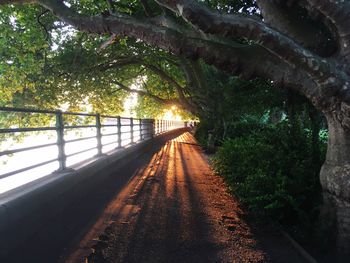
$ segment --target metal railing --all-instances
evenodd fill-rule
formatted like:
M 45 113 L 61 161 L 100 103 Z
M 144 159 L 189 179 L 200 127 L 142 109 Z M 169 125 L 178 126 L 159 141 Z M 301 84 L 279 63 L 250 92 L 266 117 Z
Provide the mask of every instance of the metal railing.
M 56 142 L 52 143 L 45 143 L 28 147 L 0 151 L 0 156 L 12 155 L 18 153 L 31 151 L 47 147 L 57 146 L 57 158 L 51 159 L 12 171 L 0 174 L 0 179 L 2 179 L 20 173 L 58 161 L 58 171 L 64 171 L 67 167 L 67 159 L 74 156 L 94 150 L 98 150 L 96 156 L 102 156 L 104 153 L 104 147 L 109 146 L 114 144 L 116 149 L 120 148 L 145 140 L 150 139 L 154 136 L 173 129 L 184 127 L 184 123 L 176 121 L 166 120 L 142 119 L 128 118 L 117 116 L 102 115 L 98 114 L 82 113 L 55 111 L 4 107 L 0 107 L 0 113 L 23 114 L 40 114 L 48 116 L 53 119 L 48 126 L 42 127 L 12 127 L 0 128 L 0 134 L 9 134 L 35 132 L 47 132 L 49 131 L 56 132 Z M 66 145 L 89 140 L 96 140 L 96 144 L 91 147 L 67 154 L 66 149 Z M 90 129 L 90 136 L 76 136 L 73 138 L 69 138 L 68 133 L 75 130 L 83 130 Z M 112 138 L 112 140 L 104 143 L 104 138 Z M 112 130 L 109 133 L 105 130 Z

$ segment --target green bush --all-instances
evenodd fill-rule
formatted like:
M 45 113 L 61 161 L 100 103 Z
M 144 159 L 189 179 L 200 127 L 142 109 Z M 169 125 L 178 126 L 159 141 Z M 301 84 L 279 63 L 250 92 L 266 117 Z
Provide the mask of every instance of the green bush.
M 203 121 L 199 123 L 196 130 L 196 134 L 195 135 L 197 140 L 202 147 L 205 148 L 207 144 L 208 135 L 208 131 L 212 128 L 205 122 Z
M 270 216 L 283 223 L 295 223 L 296 219 L 302 221 L 304 225 L 310 218 L 310 214 L 315 211 L 320 200 L 320 188 L 318 178 L 318 172 L 321 164 L 313 162 L 310 134 L 307 130 L 292 130 L 286 122 L 274 126 L 264 125 L 253 125 L 241 124 L 236 127 L 249 127 L 253 129 L 244 131 L 239 128 L 235 133 L 240 135 L 233 139 L 225 140 L 213 160 L 214 166 L 217 172 L 224 176 L 230 188 L 250 210 Z M 325 147 L 321 147 L 320 155 L 324 156 Z

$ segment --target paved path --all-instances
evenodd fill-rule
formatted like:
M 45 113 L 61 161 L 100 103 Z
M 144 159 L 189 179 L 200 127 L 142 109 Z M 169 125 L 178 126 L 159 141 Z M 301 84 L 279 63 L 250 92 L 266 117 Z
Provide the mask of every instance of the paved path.
M 244 219 L 244 212 L 237 201 L 226 192 L 226 187 L 221 178 L 213 173 L 205 156 L 190 133 L 187 132 L 168 142 L 157 152 L 153 156 L 150 162 L 136 171 L 134 175 L 127 185 L 106 208 L 95 224 L 76 247 L 65 262 L 162 262 L 261 262 L 304 262 L 286 240 L 270 227 L 263 227 L 247 223 Z

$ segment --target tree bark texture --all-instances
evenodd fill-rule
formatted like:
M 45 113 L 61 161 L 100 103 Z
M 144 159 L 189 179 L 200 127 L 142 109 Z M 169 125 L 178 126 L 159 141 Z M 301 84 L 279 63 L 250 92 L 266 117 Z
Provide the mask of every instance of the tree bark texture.
M 350 170 L 350 133 L 342 125 L 337 116 L 338 114 L 330 113 L 332 114 L 326 114 L 329 132 L 328 146 L 327 151 L 326 160 L 321 169 L 320 175 L 320 179 L 324 194 L 324 211 L 329 211 L 323 221 L 334 222 L 330 224 L 335 226 L 334 233 L 338 249 L 340 254 L 347 254 L 345 256 L 350 256 Z

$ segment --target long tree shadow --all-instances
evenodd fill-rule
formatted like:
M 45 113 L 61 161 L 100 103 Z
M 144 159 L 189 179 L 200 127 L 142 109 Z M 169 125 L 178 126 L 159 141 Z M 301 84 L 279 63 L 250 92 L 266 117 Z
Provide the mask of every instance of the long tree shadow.
M 202 206 L 200 194 L 191 179 L 191 172 L 186 163 L 186 154 L 177 140 L 189 141 L 182 135 L 164 146 L 160 151 L 160 158 L 155 158 L 148 166 L 156 169 L 146 171 L 140 176 L 142 184 L 137 191 L 126 201 L 125 206 L 130 205 L 136 206 L 140 209 L 135 217 L 132 209 L 129 214 L 125 216 L 129 221 L 122 226 L 121 222 L 114 227 L 113 247 L 105 248 L 103 253 L 108 254 L 102 261 L 125 262 L 217 262 L 216 250 L 220 249 L 211 237 L 210 224 L 206 215 L 204 206 Z

